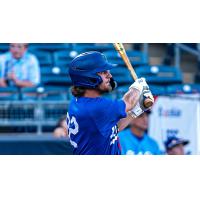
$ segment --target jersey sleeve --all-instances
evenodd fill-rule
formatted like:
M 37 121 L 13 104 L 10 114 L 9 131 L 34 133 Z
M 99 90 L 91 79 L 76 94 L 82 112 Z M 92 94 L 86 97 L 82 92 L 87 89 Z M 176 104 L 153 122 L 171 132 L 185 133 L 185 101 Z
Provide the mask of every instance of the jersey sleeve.
M 124 118 L 126 117 L 126 113 L 125 108 L 126 106 L 123 100 L 113 100 L 101 98 L 99 98 L 96 103 L 96 105 L 93 110 L 92 108 L 90 111 L 90 115 L 92 118 L 97 128 L 102 135 L 106 137 L 110 135 L 112 128 L 117 125 L 118 121 L 122 118 Z

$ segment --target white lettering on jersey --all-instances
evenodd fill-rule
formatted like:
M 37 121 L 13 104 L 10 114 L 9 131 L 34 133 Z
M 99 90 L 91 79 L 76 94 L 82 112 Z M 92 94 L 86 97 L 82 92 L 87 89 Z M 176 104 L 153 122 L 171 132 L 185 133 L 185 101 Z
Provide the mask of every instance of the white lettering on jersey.
M 68 112 L 67 114 L 67 123 L 69 135 L 70 142 L 73 147 L 76 148 L 78 147 L 77 143 L 75 143 L 75 142 L 71 140 L 70 136 L 71 134 L 75 135 L 77 134 L 79 130 L 79 126 L 77 122 L 75 117 L 73 115 L 70 120 L 70 118 Z M 73 129 L 69 127 L 71 126 L 69 125 L 72 125 L 73 123 L 74 127 Z
M 117 134 L 118 132 L 118 128 L 116 124 L 113 128 L 112 126 L 112 134 L 110 136 L 111 141 L 110 144 L 111 145 L 115 143 L 115 140 L 116 142 L 118 138 Z

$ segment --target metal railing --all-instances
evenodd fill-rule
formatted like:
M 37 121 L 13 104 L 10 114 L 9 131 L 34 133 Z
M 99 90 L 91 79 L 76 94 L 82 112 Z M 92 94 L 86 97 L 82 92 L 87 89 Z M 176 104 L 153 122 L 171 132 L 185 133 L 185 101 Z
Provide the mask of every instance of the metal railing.
M 197 44 L 197 48 L 196 50 L 188 46 L 181 43 L 176 43 L 174 47 L 175 49 L 174 48 L 175 56 L 175 66 L 178 68 L 180 68 L 181 56 L 181 51 L 183 51 L 188 52 L 188 53 L 193 55 L 197 57 L 198 61 L 200 61 L 200 43 Z
M 69 104 L 69 101 L 65 100 L 67 101 L 0 101 L 0 126 L 36 126 L 37 128 L 36 134 L 41 135 L 42 133 L 42 127 L 45 126 L 55 126 L 60 117 L 61 117 L 67 113 L 67 109 Z

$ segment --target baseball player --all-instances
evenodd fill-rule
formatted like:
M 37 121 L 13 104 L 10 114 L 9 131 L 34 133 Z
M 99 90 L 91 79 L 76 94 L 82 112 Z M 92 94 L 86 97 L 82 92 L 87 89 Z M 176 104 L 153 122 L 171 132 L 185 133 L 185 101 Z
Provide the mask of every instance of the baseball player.
M 70 142 L 74 148 L 74 154 L 88 154 L 92 155 L 96 154 L 105 155 L 116 155 L 121 153 L 118 137 L 118 132 L 126 127 L 131 121 L 132 117 L 136 117 L 143 113 L 145 109 L 143 105 L 144 99 L 148 97 L 149 98 L 154 99 L 144 78 L 137 79 L 130 87 L 127 92 L 121 100 L 113 100 L 102 97 L 102 94 L 115 90 L 116 84 L 109 70 L 115 66 L 109 63 L 104 55 L 99 52 L 94 51 L 89 52 L 83 53 L 74 58 L 70 64 L 69 69 L 69 74 L 73 85 L 71 90 L 74 97 L 70 103 L 67 115 L 67 123 Z

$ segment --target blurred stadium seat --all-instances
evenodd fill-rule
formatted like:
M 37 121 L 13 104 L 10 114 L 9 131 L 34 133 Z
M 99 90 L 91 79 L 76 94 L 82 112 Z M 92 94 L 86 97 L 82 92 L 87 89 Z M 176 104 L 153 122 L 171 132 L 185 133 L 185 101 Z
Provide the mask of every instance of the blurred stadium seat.
M 120 86 L 128 84 L 132 84 L 133 82 L 133 78 L 132 78 L 128 69 L 123 67 L 116 67 L 112 69 L 111 68 L 111 73 L 114 79 L 115 80 L 116 80 L 118 85 Z
M 113 48 L 113 47 L 112 43 L 107 44 L 109 43 L 75 43 L 77 44 L 73 44 L 73 50 L 75 50 L 80 53 L 82 53 L 86 51 L 97 51 L 102 52 L 110 50 L 114 49 Z
M 151 91 L 154 97 L 155 96 L 165 96 L 167 95 L 167 91 L 165 87 L 157 85 L 149 85 Z M 130 86 L 130 84 L 126 85 L 125 85 L 117 87 L 116 94 L 116 98 L 122 98 L 123 96 L 128 90 Z
M 19 100 L 19 89 L 16 87 L 7 87 L 3 88 L 5 87 L 0 87 L 0 101 L 2 100 L 6 101 L 5 100 L 9 101 L 10 100 Z
M 39 63 L 41 67 L 46 66 L 52 66 L 53 64 L 52 58 L 50 53 L 45 51 L 37 50 L 31 50 L 30 52 L 36 56 L 39 61 Z
M 158 85 L 149 85 L 149 87 L 154 97 L 155 96 L 166 96 L 167 94 L 166 87 L 165 87 Z
M 54 66 L 58 67 L 62 67 L 63 66 L 68 67 L 68 66 L 71 61 L 73 56 L 69 53 L 71 53 L 71 51 L 61 50 L 63 51 L 56 51 L 53 55 L 53 60 Z
M 200 84 L 178 84 L 174 85 L 168 85 L 170 86 L 166 87 L 166 91 L 168 95 L 173 94 L 191 94 L 200 93 Z
M 128 50 L 130 51 L 126 51 L 127 55 L 128 55 L 129 59 L 133 66 L 146 65 L 148 64 L 148 56 L 144 53 L 140 51 L 134 51 Z M 124 62 L 121 58 L 119 54 L 114 50 L 110 50 L 110 51 L 103 52 L 107 58 L 109 62 L 124 66 Z
M 62 76 L 58 74 L 59 75 L 55 75 L 43 76 L 41 80 L 42 84 L 46 86 L 46 85 L 53 86 L 71 86 L 72 82 L 71 84 L 71 80 L 69 76 Z
M 169 66 L 141 66 L 135 69 L 138 76 L 139 77 L 145 77 L 148 83 L 151 84 L 157 84 L 164 85 L 173 84 L 182 83 L 182 74 L 181 70 L 175 67 Z
M 69 88 L 65 87 L 47 86 L 40 86 L 36 87 L 26 88 L 21 89 L 21 92 L 22 100 L 28 101 L 26 100 L 40 100 L 44 101 L 47 100 L 55 101 L 68 100 L 69 98 Z
M 32 43 L 30 44 L 29 45 L 29 49 L 32 51 L 39 51 L 37 50 L 41 51 L 40 50 L 49 52 L 53 52 L 61 50 L 66 50 L 71 48 L 71 44 L 67 43 L 69 44 L 65 43 Z
M 66 76 L 68 75 L 68 71 L 67 67 L 60 67 L 54 66 L 56 67 L 48 66 L 44 66 L 39 70 L 41 71 L 41 75 L 43 76 L 56 75 L 61 75 Z
M 9 49 L 9 43 L 0 43 L 0 53 L 4 53 L 8 51 Z

